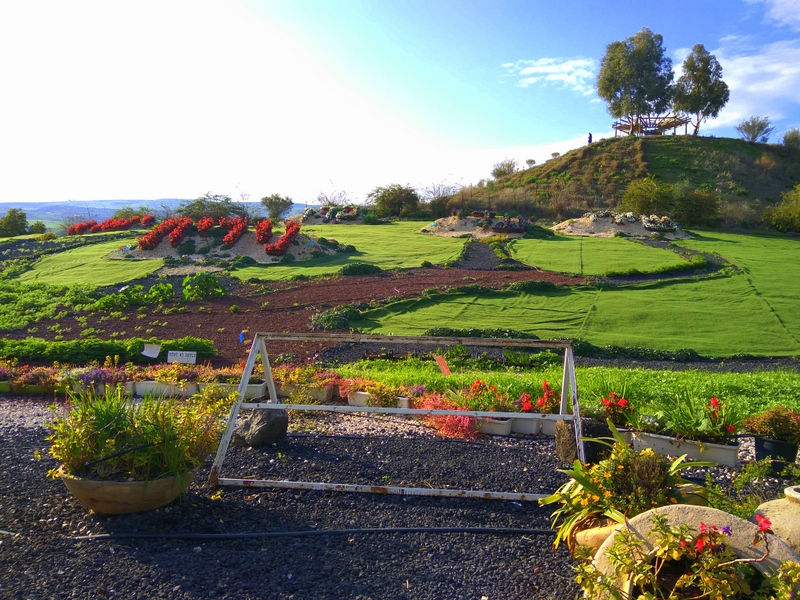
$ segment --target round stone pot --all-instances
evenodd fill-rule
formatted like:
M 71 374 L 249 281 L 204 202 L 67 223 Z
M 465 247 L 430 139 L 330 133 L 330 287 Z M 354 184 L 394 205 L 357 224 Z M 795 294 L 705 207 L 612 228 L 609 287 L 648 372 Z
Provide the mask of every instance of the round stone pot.
M 770 473 L 773 476 L 778 476 L 785 467 L 787 463 L 792 463 L 796 461 L 798 450 L 798 445 L 793 443 L 759 437 L 755 437 L 755 454 L 756 460 L 762 460 L 769 457 L 772 461 Z
M 121 482 L 85 479 L 67 475 L 61 467 L 59 475 L 67 488 L 79 502 L 96 513 L 102 515 L 134 513 L 152 510 L 168 504 L 184 493 L 195 476 L 197 471 L 190 471 L 171 477 L 166 477 L 148 481 Z

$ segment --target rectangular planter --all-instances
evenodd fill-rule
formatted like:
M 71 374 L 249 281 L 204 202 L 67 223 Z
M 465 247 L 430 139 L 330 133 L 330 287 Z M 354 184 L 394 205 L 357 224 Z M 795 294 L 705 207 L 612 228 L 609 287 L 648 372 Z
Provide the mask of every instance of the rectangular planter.
M 332 401 L 334 393 L 334 386 L 327 386 L 324 388 L 314 388 L 309 386 L 305 386 L 305 390 L 315 401 L 326 404 Z M 281 385 L 276 383 L 276 392 L 279 397 L 288 397 L 295 391 L 301 387 L 304 387 L 297 384 L 287 384 Z
M 685 453 L 689 459 L 714 462 L 729 467 L 736 467 L 738 459 L 738 445 L 725 445 L 673 438 L 661 435 L 643 432 L 635 432 L 632 437 L 633 447 L 636 451 L 648 448 L 659 454 L 679 457 Z
M 248 384 L 246 388 L 245 395 L 248 398 L 260 398 L 267 394 L 266 393 L 267 385 L 265 381 L 259 384 Z M 197 384 L 199 392 L 209 386 L 214 386 L 228 393 L 233 393 L 238 391 L 238 384 L 218 383 L 211 383 L 203 382 Z
M 348 404 L 352 406 L 367 406 L 370 396 L 367 392 L 355 392 L 348 396 Z
M 511 432 L 513 419 L 505 419 L 486 417 L 480 417 L 478 420 L 478 429 L 480 433 L 492 435 L 508 436 Z
M 180 386 L 154 381 L 139 381 L 135 382 L 135 394 L 139 396 L 151 395 L 155 397 L 165 396 L 168 397 L 177 397 L 188 396 L 198 393 L 198 388 L 196 383 L 187 383 L 183 390 Z
M 531 418 L 519 419 L 512 419 L 511 432 L 532 435 L 538 434 L 541 431 L 542 421 L 538 419 Z

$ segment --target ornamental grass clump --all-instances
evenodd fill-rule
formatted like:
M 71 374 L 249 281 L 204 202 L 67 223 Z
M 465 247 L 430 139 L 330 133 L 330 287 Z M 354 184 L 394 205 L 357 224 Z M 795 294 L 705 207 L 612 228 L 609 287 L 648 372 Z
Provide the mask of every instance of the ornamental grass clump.
M 647 449 L 636 452 L 620 435 L 612 422 L 608 421 L 614 440 L 613 445 L 601 440 L 593 440 L 611 446 L 610 456 L 596 464 L 586 466 L 576 459 L 571 470 L 559 470 L 572 478 L 550 496 L 539 501 L 541 505 L 559 504 L 553 514 L 552 528 L 559 527 L 554 543 L 556 547 L 564 540 L 572 552 L 575 546 L 574 534 L 583 529 L 615 522 L 621 523 L 630 518 L 655 507 L 678 503 L 683 500 L 678 485 L 689 483 L 677 474 L 685 467 L 685 455 L 672 461 Z M 691 466 L 708 466 L 713 463 L 702 462 Z
M 665 403 L 664 407 L 658 417 L 659 422 L 663 422 L 667 432 L 671 433 L 677 437 L 700 441 L 706 441 L 724 444 L 729 443 L 735 443 L 735 435 L 741 426 L 742 416 L 741 408 L 724 402 L 716 397 L 712 397 L 708 401 L 700 400 L 686 392 L 677 395 L 674 402 Z
M 77 392 L 69 391 L 66 405 L 50 407 L 55 415 L 50 425 L 51 433 L 47 438 L 51 443 L 50 454 L 60 462 L 65 473 L 77 477 L 118 481 L 133 480 L 141 481 L 176 475 L 199 467 L 216 447 L 223 429 L 223 417 L 230 403 L 228 397 L 220 397 L 212 393 L 195 395 L 188 401 L 148 397 L 138 404 L 131 404 L 121 388 L 116 388 L 98 396 L 91 390 Z M 57 478 L 59 470 L 53 469 L 48 474 Z

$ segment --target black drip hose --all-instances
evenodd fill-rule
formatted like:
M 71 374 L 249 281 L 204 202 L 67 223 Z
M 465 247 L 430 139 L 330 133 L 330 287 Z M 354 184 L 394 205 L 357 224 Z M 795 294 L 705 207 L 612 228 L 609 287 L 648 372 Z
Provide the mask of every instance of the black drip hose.
M 375 528 L 332 530 L 315 530 L 271 532 L 219 533 L 218 534 L 145 532 L 139 533 L 110 533 L 68 537 L 72 540 L 95 540 L 148 539 L 214 541 L 261 538 L 305 537 L 320 536 L 367 534 L 443 533 L 494 534 L 529 535 L 547 535 L 554 536 L 557 531 L 549 529 L 489 528 L 467 527 L 399 527 L 395 528 Z

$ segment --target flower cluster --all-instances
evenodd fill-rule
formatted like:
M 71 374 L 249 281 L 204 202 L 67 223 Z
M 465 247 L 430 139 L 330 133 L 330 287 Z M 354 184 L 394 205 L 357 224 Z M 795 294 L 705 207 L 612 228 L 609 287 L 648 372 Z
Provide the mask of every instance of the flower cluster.
M 237 217 L 230 219 L 223 217 L 219 221 L 220 226 L 229 230 L 228 234 L 225 235 L 223 239 L 223 243 L 226 247 L 230 248 L 235 245 L 243 234 L 247 231 L 248 225 L 248 217 Z
M 632 412 L 629 401 L 620 395 L 614 392 L 610 392 L 608 396 L 603 398 L 602 401 L 603 407 L 607 418 L 611 419 L 615 425 L 623 425 L 627 420 L 626 413 Z
M 502 220 L 495 223 L 491 228 L 493 232 L 522 233 L 525 231 L 525 224 L 524 217 L 521 216 L 516 220 L 506 217 Z
M 139 223 L 141 219 L 139 215 L 133 215 L 129 218 L 109 218 L 99 223 L 94 220 L 90 220 L 74 224 L 67 228 L 66 235 L 79 235 L 89 233 L 120 231 L 124 231 Z
M 439 434 L 445 437 L 468 439 L 474 439 L 478 436 L 477 422 L 474 417 L 453 415 L 427 415 L 421 418 L 427 424 L 436 429 Z M 463 407 L 459 406 L 447 397 L 435 392 L 421 397 L 419 404 L 415 403 L 415 407 L 430 410 L 467 410 Z
M 300 229 L 300 224 L 295 221 L 287 221 L 285 227 L 285 232 L 277 241 L 277 242 L 265 244 L 264 247 L 267 254 L 279 256 L 283 255 L 288 249 L 299 233 Z
M 201 237 L 206 237 L 215 226 L 215 222 L 213 218 L 209 217 L 203 217 L 197 221 L 196 227 L 198 232 Z
M 180 222 L 182 218 L 172 218 L 164 220 L 160 223 L 141 238 L 137 238 L 137 242 L 141 250 L 153 250 L 160 244 L 161 240 L 171 232 Z
M 257 243 L 265 244 L 269 242 L 272 237 L 272 230 L 273 224 L 271 220 L 267 218 L 260 221 L 256 224 L 256 228 L 255 232 Z
M 146 227 L 148 227 L 152 225 L 155 221 L 155 217 L 151 214 L 145 214 L 141 219 L 141 224 Z
M 731 434 L 735 433 L 737 420 L 733 416 L 727 409 L 725 403 L 720 401 L 716 397 L 712 397 L 706 407 L 706 413 L 712 427 L 713 432 L 721 434 Z
M 778 406 L 747 418 L 743 422 L 744 428 L 749 432 L 769 439 L 782 441 L 797 444 L 800 440 L 800 412 Z
M 82 222 L 76 223 L 67 228 L 66 235 L 81 235 L 89 232 L 98 223 L 94 220 L 90 220 Z
M 659 217 L 655 215 L 648 216 L 642 214 L 641 219 L 642 226 L 648 231 L 663 232 L 668 232 L 676 230 L 676 224 L 673 220 L 666 216 Z
M 509 402 L 505 395 L 499 392 L 497 386 L 491 386 L 481 379 L 476 379 L 463 396 L 467 405 L 471 410 L 484 411 L 495 411 L 504 412 L 510 408 Z
M 534 404 L 529 393 L 526 392 L 521 394 L 519 399 L 514 402 L 514 407 L 518 410 L 522 412 L 533 412 Z
M 536 403 L 537 411 L 544 413 L 550 413 L 554 414 L 559 412 L 561 399 L 559 395 L 554 391 L 546 380 L 542 384 L 542 396 L 538 397 Z
M 189 232 L 193 224 L 193 220 L 189 217 L 184 217 L 179 219 L 177 225 L 170 231 L 169 238 L 170 244 L 173 248 L 177 248 Z

